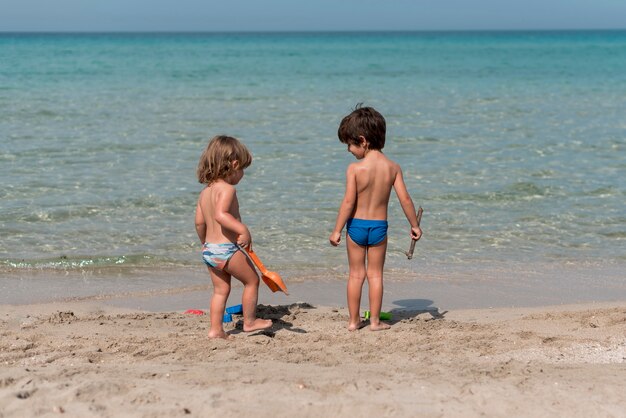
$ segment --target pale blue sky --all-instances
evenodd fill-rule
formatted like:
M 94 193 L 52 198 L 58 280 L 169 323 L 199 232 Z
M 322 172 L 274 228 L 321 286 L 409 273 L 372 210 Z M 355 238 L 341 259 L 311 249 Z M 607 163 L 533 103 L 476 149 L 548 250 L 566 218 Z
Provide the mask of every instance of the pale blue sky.
M 0 32 L 15 31 L 300 31 L 323 30 L 433 30 L 528 29 L 626 29 L 626 0 L 365 0 L 315 0 L 309 1 L 289 0 L 178 0 L 0 0 Z

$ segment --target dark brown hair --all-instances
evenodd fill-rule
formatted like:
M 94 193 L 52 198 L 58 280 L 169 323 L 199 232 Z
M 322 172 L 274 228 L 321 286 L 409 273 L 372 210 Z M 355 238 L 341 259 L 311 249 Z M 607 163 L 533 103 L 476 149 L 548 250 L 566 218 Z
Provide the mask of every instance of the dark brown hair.
M 341 143 L 358 145 L 360 142 L 358 136 L 364 136 L 369 143 L 369 149 L 382 150 L 385 144 L 386 128 L 386 122 L 383 116 L 372 107 L 362 107 L 362 104 L 357 104 L 354 110 L 341 121 L 338 131 L 338 136 Z
M 197 172 L 198 181 L 203 184 L 209 185 L 218 180 L 226 177 L 232 172 L 232 162 L 236 160 L 239 161 L 239 169 L 244 169 L 250 166 L 252 162 L 252 156 L 244 144 L 235 138 L 223 135 L 219 135 L 211 139 L 202 154 L 198 163 Z

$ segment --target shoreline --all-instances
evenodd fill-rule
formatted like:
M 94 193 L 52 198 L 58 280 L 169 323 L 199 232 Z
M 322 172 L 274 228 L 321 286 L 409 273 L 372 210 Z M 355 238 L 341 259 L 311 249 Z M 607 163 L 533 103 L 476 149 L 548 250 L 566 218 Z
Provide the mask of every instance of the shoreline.
M 593 302 L 609 302 L 626 300 L 626 282 L 622 264 L 587 265 L 521 264 L 491 264 L 485 265 L 449 265 L 443 266 L 421 265 L 414 270 L 389 269 L 385 271 L 383 310 L 434 307 L 445 309 L 457 309 L 546 306 Z M 55 302 L 60 303 L 79 301 L 104 301 L 114 306 L 153 311 L 170 311 L 207 308 L 212 290 L 209 276 L 203 268 L 121 268 L 81 270 L 0 270 L 0 306 Z M 346 272 L 343 266 L 312 271 L 301 270 L 279 271 L 291 294 L 273 293 L 261 282 L 258 303 L 275 305 L 304 302 L 325 306 L 346 307 Z M 237 305 L 243 286 L 234 279 L 229 303 Z M 362 309 L 367 309 L 367 282 L 363 287 Z
M 0 409 L 3 417 L 40 416 L 63 413 L 69 416 L 193 416 L 249 414 L 271 417 L 297 414 L 302 417 L 371 415 L 394 416 L 566 416 L 621 416 L 626 408 L 626 399 L 621 395 L 626 389 L 626 301 L 537 307 L 452 310 L 408 309 L 395 312 L 390 331 L 372 332 L 365 328 L 355 332 L 346 331 L 347 309 L 304 303 L 259 306 L 259 316 L 274 320 L 271 330 L 246 334 L 237 328 L 237 322 L 226 324 L 226 330 L 235 337 L 229 341 L 207 339 L 208 315 L 191 315 L 180 312 L 151 312 L 112 306 L 105 301 L 90 301 L 0 306 Z

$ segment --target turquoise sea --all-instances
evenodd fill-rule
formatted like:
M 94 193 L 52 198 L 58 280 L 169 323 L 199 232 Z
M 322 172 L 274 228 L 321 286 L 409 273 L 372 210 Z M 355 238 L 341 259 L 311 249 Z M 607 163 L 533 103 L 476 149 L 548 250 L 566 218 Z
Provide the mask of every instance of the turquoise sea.
M 354 160 L 335 136 L 340 119 L 360 102 L 375 107 L 388 119 L 386 154 L 401 164 L 414 202 L 424 208 L 424 235 L 411 262 L 403 254 L 409 247 L 408 225 L 392 195 L 387 272 L 398 280 L 428 280 L 454 284 L 486 280 L 496 287 L 537 277 L 566 289 L 574 276 L 580 289 L 571 300 L 588 298 L 586 282 L 604 288 L 609 296 L 625 298 L 626 225 L 626 31 L 557 31 L 545 32 L 236 33 L 132 34 L 0 34 L 0 279 L 4 301 L 25 301 L 15 296 L 37 277 L 73 277 L 81 283 L 88 281 L 100 292 L 141 289 L 140 281 L 164 271 L 173 272 L 157 286 L 179 287 L 208 281 L 193 223 L 194 204 L 202 186 L 195 180 L 195 167 L 204 145 L 215 134 L 232 134 L 247 143 L 255 158 L 238 189 L 242 215 L 251 230 L 256 250 L 266 264 L 292 282 L 343 279 L 347 270 L 345 251 L 327 244 L 342 195 L 345 167 Z M 72 295 L 72 281 L 53 296 Z M 116 277 L 116 286 L 105 278 Z

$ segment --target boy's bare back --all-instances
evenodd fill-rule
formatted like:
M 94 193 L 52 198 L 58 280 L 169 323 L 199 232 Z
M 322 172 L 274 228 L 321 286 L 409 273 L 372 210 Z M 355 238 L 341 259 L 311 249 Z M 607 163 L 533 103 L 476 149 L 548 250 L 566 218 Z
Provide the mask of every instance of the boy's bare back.
M 385 156 L 382 152 L 376 151 L 370 151 L 363 159 L 358 162 L 351 164 L 348 169 L 348 182 L 354 182 L 354 188 L 356 195 L 356 203 L 351 217 L 354 218 L 374 220 L 386 220 L 389 200 L 391 191 L 394 186 L 404 187 L 404 183 L 402 177 L 400 166 L 396 163 Z

